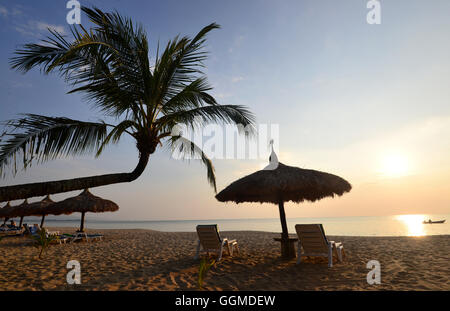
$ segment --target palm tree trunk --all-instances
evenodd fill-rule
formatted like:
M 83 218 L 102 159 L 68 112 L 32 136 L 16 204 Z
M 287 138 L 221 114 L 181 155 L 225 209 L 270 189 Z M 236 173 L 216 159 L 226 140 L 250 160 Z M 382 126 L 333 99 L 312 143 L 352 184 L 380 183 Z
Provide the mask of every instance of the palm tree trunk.
M 122 173 L 101 175 L 86 177 L 64 180 L 16 185 L 12 186 L 0 187 L 0 202 L 23 199 L 39 196 L 44 196 L 50 194 L 62 193 L 77 190 L 81 190 L 89 188 L 93 188 L 106 185 L 133 181 L 141 175 L 148 164 L 150 153 L 140 153 L 139 162 L 135 169 L 130 173 Z

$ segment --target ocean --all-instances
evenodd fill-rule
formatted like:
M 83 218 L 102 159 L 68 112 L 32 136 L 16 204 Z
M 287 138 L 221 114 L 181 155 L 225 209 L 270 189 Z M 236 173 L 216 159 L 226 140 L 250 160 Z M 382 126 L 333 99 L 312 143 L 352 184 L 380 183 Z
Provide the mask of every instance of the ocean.
M 287 218 L 289 233 L 295 233 L 295 224 L 322 223 L 327 235 L 351 236 L 415 236 L 438 235 L 450 235 L 450 214 L 442 215 L 437 215 L 418 214 L 414 215 L 376 216 L 352 217 L 304 218 Z M 281 227 L 279 218 L 262 219 L 227 219 L 193 220 L 147 221 L 125 221 L 99 220 L 89 219 L 89 214 L 86 214 L 85 228 L 94 229 L 149 229 L 168 232 L 194 232 L 197 224 L 218 224 L 221 231 L 241 231 L 245 230 L 273 232 L 281 232 Z M 55 218 L 53 219 L 46 219 L 45 224 L 48 227 L 71 227 L 78 228 L 80 221 L 79 219 L 63 219 Z M 439 220 L 447 219 L 444 224 L 423 224 L 422 221 L 427 219 Z M 40 219 L 35 217 L 25 218 L 24 222 L 29 224 L 40 223 Z

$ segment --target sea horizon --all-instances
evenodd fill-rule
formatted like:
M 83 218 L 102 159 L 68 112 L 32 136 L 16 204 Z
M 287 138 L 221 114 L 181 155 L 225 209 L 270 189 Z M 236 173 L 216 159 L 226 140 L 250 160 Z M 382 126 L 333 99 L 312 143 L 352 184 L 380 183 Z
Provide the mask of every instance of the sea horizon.
M 413 236 L 446 235 L 450 234 L 450 226 L 448 222 L 450 214 L 402 214 L 386 216 L 356 216 L 334 217 L 299 217 L 287 218 L 289 233 L 295 234 L 295 223 L 322 223 L 327 235 L 352 236 Z M 194 232 L 197 224 L 218 224 L 221 231 L 261 231 L 277 233 L 281 231 L 280 223 L 278 218 L 252 218 L 230 219 L 189 219 L 167 220 L 124 220 L 102 219 L 89 219 L 89 214 L 84 222 L 87 229 L 146 229 L 167 232 Z M 80 218 L 69 218 L 63 219 L 49 218 L 45 220 L 45 225 L 49 227 L 78 227 L 80 222 Z M 445 224 L 423 224 L 422 221 L 427 219 L 438 220 L 446 220 Z M 23 223 L 40 223 L 40 218 L 34 217 L 25 218 Z

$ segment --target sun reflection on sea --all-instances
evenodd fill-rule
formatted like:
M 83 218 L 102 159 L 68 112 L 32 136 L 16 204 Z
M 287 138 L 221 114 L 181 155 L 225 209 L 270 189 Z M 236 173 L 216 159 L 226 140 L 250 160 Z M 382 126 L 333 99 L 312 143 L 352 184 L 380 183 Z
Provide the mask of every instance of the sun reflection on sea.
M 422 223 L 425 218 L 425 215 L 398 215 L 397 214 L 396 219 L 402 222 L 405 227 L 407 236 L 425 236 L 426 234 L 423 223 Z

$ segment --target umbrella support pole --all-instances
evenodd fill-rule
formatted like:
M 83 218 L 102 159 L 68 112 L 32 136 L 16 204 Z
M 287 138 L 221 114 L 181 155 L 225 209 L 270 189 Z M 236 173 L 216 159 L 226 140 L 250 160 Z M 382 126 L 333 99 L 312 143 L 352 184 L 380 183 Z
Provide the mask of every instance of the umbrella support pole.
M 292 259 L 298 257 L 296 256 L 295 243 L 299 240 L 296 238 L 290 238 L 286 241 L 281 238 L 274 238 L 274 240 L 281 243 L 281 257 L 284 259 Z
M 295 258 L 296 258 L 295 244 L 295 240 L 290 240 L 286 241 L 282 241 L 281 244 L 282 254 L 282 258 L 290 259 Z
M 45 215 L 43 215 L 41 220 L 41 224 L 40 227 L 43 228 L 45 217 Z
M 79 232 L 84 232 L 84 226 L 85 216 L 85 212 L 82 212 L 81 221 Z
M 281 239 L 278 240 L 281 242 L 281 257 L 287 259 L 296 258 L 295 243 L 296 239 L 291 239 L 289 238 L 287 225 L 285 212 L 284 207 L 284 202 L 280 199 L 279 206 L 279 210 L 282 229 Z

